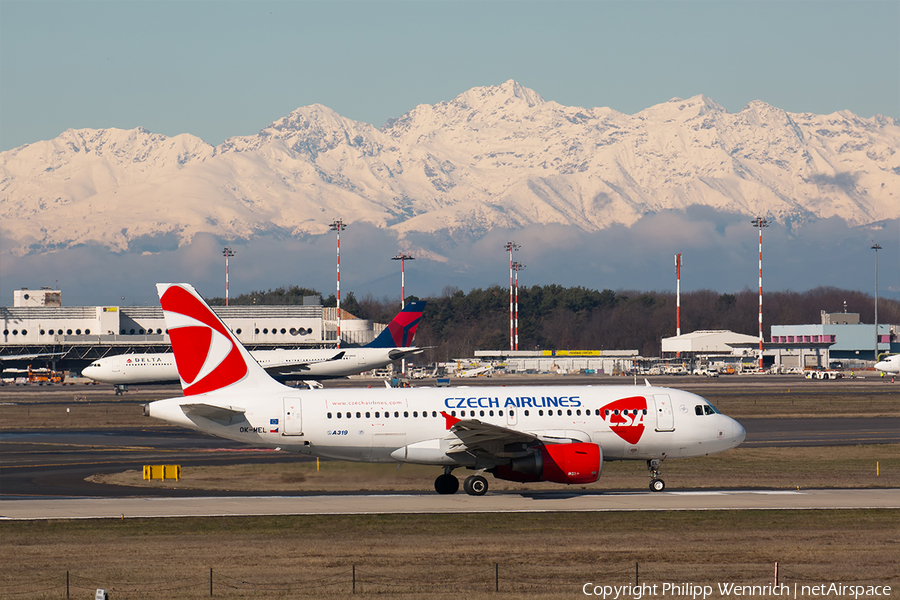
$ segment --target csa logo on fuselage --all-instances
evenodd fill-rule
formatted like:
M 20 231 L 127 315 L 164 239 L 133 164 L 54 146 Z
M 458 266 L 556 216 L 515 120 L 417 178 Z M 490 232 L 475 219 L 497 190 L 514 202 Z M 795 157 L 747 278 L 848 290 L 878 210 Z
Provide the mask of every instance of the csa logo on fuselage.
M 629 444 L 637 444 L 643 435 L 647 410 L 647 402 L 645 397 L 639 396 L 621 399 L 605 405 L 602 409 L 601 415 L 612 431 Z

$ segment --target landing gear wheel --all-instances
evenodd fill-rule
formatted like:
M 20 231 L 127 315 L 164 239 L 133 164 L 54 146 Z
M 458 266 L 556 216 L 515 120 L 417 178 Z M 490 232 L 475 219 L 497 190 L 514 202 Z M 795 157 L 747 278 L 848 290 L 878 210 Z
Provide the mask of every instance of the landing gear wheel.
M 438 494 L 455 494 L 459 488 L 459 482 L 457 478 L 451 474 L 447 473 L 437 477 L 434 484 L 435 489 Z
M 660 468 L 662 460 L 664 460 L 666 455 L 663 455 L 663 459 L 652 459 L 647 461 L 647 466 L 650 473 L 651 480 L 649 486 L 651 491 L 658 492 L 662 492 L 665 488 L 665 482 L 660 477 Z
M 477 475 L 466 477 L 463 484 L 464 490 L 467 494 L 475 496 L 482 496 L 488 491 L 488 482 L 483 476 Z

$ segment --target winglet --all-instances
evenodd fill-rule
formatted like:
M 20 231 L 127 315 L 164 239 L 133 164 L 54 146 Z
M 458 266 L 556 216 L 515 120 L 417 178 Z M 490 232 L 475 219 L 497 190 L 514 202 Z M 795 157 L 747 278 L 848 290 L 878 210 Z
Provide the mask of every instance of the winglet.
M 425 301 L 410 301 L 395 317 L 376 339 L 367 346 L 374 348 L 404 348 L 413 346 L 416 329 L 421 319 L 426 303 Z

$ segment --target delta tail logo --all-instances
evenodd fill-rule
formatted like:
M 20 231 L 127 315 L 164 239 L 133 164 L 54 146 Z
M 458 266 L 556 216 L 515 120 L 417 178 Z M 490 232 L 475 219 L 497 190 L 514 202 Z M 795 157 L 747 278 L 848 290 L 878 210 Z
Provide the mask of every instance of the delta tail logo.
M 603 417 L 613 432 L 626 442 L 633 445 L 638 443 L 642 436 L 645 428 L 644 422 L 646 416 L 647 402 L 645 397 L 638 396 L 629 398 L 620 399 L 608 404 L 603 407 Z
M 229 333 L 210 310 L 197 298 L 182 287 L 170 286 L 160 299 L 162 307 L 166 314 L 170 339 L 175 354 L 178 373 L 183 382 L 183 391 L 186 396 L 201 394 L 231 385 L 247 376 L 248 370 L 239 350 L 232 340 Z
M 369 346 L 375 348 L 391 348 L 396 347 L 405 348 L 413 346 L 415 333 L 422 316 L 426 302 L 417 300 L 408 302 L 401 312 L 397 314 L 387 327 Z

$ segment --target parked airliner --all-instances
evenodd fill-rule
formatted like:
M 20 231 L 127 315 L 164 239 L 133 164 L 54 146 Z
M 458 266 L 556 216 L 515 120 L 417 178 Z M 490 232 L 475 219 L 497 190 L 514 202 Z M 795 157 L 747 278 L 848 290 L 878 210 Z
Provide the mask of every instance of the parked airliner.
M 735 448 L 745 439 L 745 429 L 699 396 L 680 390 L 648 386 L 551 386 L 306 390 L 285 387 L 271 378 L 189 284 L 157 284 L 175 356 L 184 396 L 152 402 L 144 406 L 145 415 L 221 437 L 318 457 L 353 461 L 431 464 L 444 472 L 434 480 L 437 493 L 454 494 L 460 486 L 452 471 L 462 467 L 475 472 L 464 480 L 464 490 L 471 495 L 483 495 L 488 489 L 487 472 L 500 479 L 522 482 L 547 481 L 565 484 L 586 484 L 598 480 L 604 460 L 647 460 L 654 492 L 666 488 L 659 472 L 663 459 L 702 456 Z
M 874 366 L 875 369 L 888 374 L 900 374 L 900 354 L 896 354 L 888 357 L 881 361 L 877 362 Z
M 410 301 L 375 340 L 366 346 L 338 350 L 332 349 L 283 349 L 250 351 L 250 355 L 273 377 L 280 381 L 301 380 L 317 380 L 343 377 L 383 367 L 395 361 L 423 352 L 424 348 L 414 347 L 414 336 L 426 303 L 425 301 Z M 96 381 L 119 385 L 180 382 L 175 357 L 172 353 L 148 353 L 144 354 L 126 354 L 111 356 L 96 360 L 82 370 L 82 375 Z

